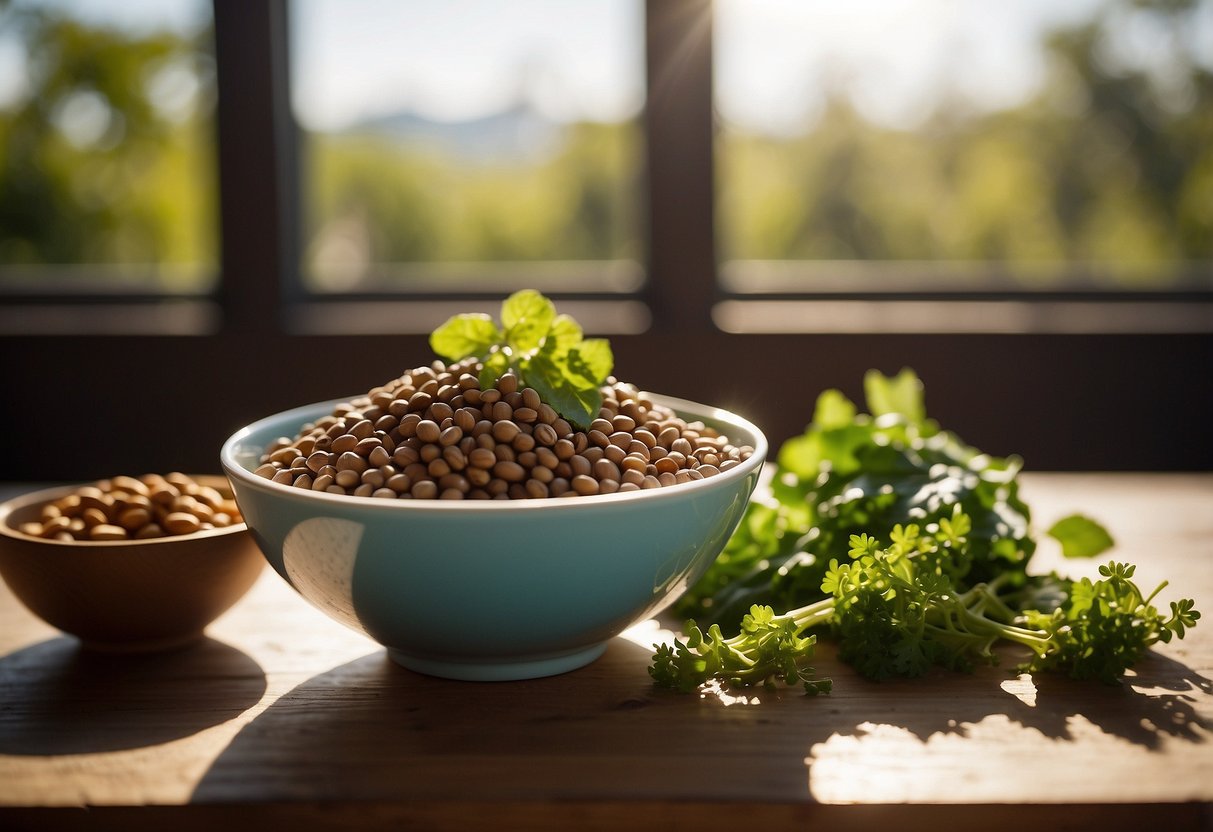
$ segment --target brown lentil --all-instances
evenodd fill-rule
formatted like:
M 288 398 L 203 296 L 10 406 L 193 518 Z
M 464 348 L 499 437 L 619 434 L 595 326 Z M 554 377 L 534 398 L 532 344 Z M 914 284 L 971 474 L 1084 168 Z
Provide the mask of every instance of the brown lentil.
M 386 498 L 437 499 L 536 499 L 597 494 L 669 486 L 718 475 L 753 454 L 753 448 L 734 445 L 700 421 L 686 422 L 632 386 L 610 378 L 604 386 L 602 408 L 585 430 L 576 430 L 531 388 L 521 386 L 512 371 L 501 377 L 492 388 L 480 389 L 478 362 L 467 360 L 450 365 L 438 362 L 411 370 L 362 396 L 336 406 L 331 413 L 304 427 L 298 436 L 280 438 L 267 447 L 256 474 L 284 484 L 321 491 Z M 161 496 L 155 485 L 145 485 L 146 496 L 133 487 L 122 488 L 127 507 L 135 496 L 143 496 L 150 506 L 171 504 L 174 495 Z M 81 500 L 98 500 L 98 493 L 81 496 Z
M 595 494 L 599 492 L 599 484 L 593 477 L 583 474 L 578 474 L 573 477 L 570 483 L 573 490 L 584 496 Z

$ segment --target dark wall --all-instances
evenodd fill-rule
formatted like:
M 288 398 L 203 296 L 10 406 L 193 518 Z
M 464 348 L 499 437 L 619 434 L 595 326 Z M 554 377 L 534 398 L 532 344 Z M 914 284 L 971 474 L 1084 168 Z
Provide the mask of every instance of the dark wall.
M 1056 335 L 822 336 L 660 335 L 613 337 L 617 375 L 646 389 L 733 409 L 758 423 L 774 445 L 804 429 L 819 391 L 831 386 L 862 402 L 862 374 L 871 367 L 890 373 L 912 366 L 926 384 L 928 413 L 978 448 L 997 455 L 1020 454 L 1031 470 L 1213 470 L 1213 388 L 1208 379 L 1213 362 L 1213 335 L 1136 336 Z M 423 336 L 379 337 L 359 336 L 301 337 L 243 334 L 211 337 L 0 337 L 0 357 L 5 389 L 0 419 L 5 451 L 1 480 L 57 481 L 171 470 L 217 471 L 221 441 L 241 425 L 274 412 L 310 402 L 359 394 L 433 357 Z

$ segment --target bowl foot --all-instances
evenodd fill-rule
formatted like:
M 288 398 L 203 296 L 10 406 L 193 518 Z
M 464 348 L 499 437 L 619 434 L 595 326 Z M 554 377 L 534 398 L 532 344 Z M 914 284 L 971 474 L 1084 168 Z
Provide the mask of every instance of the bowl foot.
M 80 639 L 81 647 L 87 650 L 99 653 L 120 654 L 129 654 L 146 653 L 177 650 L 190 646 L 202 640 L 204 632 L 200 630 L 189 634 L 138 640 L 112 641 L 101 641 L 86 639 Z
M 507 681 L 537 678 L 555 675 L 575 670 L 592 662 L 602 655 L 606 648 L 606 642 L 569 652 L 516 659 L 468 660 L 460 661 L 414 656 L 392 648 L 388 648 L 388 654 L 393 661 L 411 670 L 433 676 L 466 681 Z

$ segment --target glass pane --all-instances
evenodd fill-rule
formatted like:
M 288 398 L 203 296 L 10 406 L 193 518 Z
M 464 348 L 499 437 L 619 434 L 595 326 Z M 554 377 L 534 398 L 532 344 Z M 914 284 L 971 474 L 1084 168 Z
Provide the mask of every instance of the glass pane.
M 188 292 L 205 290 L 214 283 L 218 258 L 213 110 L 214 76 L 210 5 L 204 0 L 143 0 L 121 4 L 99 0 L 26 0 L 0 4 L 0 285 L 8 289 L 97 291 L 124 288 L 140 291 Z
M 1023 2 L 927 0 L 718 0 L 716 101 L 723 122 L 718 154 L 721 252 L 727 260 L 799 261 L 787 268 L 725 268 L 743 290 L 765 273 L 773 288 L 805 288 L 810 275 L 837 284 L 875 275 L 878 283 L 906 276 L 973 289 L 975 280 L 1024 288 L 1085 287 L 1213 287 L 1213 4 L 1210 0 L 1033 0 Z M 928 268 L 906 267 L 905 261 L 926 261 Z
M 596 289 L 631 288 L 639 281 L 637 210 L 638 113 L 643 101 L 643 18 L 640 0 L 592 0 L 573 4 L 556 0 L 454 0 L 438 3 L 415 0 L 296 0 L 290 4 L 293 108 L 303 132 L 304 268 L 308 288 L 315 290 L 450 288 L 451 282 L 512 282 L 522 268 L 531 286 L 550 281 L 562 286 L 589 261 Z

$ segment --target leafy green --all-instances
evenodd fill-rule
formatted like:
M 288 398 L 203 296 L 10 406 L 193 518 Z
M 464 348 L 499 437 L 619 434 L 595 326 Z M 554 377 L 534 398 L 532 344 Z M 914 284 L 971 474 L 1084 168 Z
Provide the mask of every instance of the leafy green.
M 457 360 L 453 356 L 465 357 L 487 355 L 493 346 L 504 340 L 504 335 L 488 315 L 480 314 L 464 314 L 451 319 L 431 335 L 430 341 L 431 347 L 437 354 Z
M 1061 543 L 1063 556 L 1067 558 L 1089 558 L 1101 554 L 1113 546 L 1114 542 L 1106 530 L 1097 522 L 1083 515 L 1074 514 L 1057 521 L 1048 529 L 1047 534 Z
M 736 687 L 761 684 L 771 688 L 780 680 L 789 686 L 801 683 L 808 694 L 829 693 L 832 682 L 814 678 L 814 669 L 806 664 L 812 657 L 816 636 L 801 637 L 801 633 L 818 620 L 819 615 L 829 613 L 829 608 L 800 610 L 795 614 L 776 616 L 769 606 L 754 606 L 743 618 L 739 635 L 725 639 L 718 625 L 712 625 L 706 634 L 691 620 L 686 625 L 687 640 L 675 640 L 673 646 L 658 644 L 649 672 L 657 685 L 689 693 L 711 679 L 718 679 Z
M 688 638 L 656 647 L 650 673 L 658 684 L 687 692 L 712 679 L 735 685 L 801 683 L 810 694 L 828 691 L 830 682 L 813 678 L 814 627 L 824 629 L 837 641 L 839 657 L 871 679 L 920 675 L 934 665 L 960 670 L 996 661 L 994 646 L 1005 641 L 1029 648 L 1032 657 L 1020 667 L 1028 672 L 1057 671 L 1112 683 L 1153 644 L 1181 637 L 1201 617 L 1190 598 L 1171 603 L 1168 615 L 1150 605 L 1165 583 L 1145 598 L 1132 580 L 1134 566 L 1113 562 L 1099 568 L 1102 579 L 1071 581 L 1057 575 L 1029 576 L 1026 567 L 1035 549 L 1028 506 L 1018 496 L 1019 459 L 984 455 L 926 417 L 921 381 L 906 368 L 893 378 L 870 371 L 863 380 L 870 415 L 833 389 L 821 393 L 806 433 L 785 442 L 778 454 L 768 500 L 752 502 L 723 554 L 681 602 Z M 1049 531 L 1068 557 L 1094 557 L 1114 545 L 1110 534 L 1093 519 L 1075 514 L 1056 522 Z M 728 638 L 722 628 L 741 620 L 740 631 Z
M 708 622 L 733 623 L 752 605 L 769 605 L 777 609 L 793 609 L 822 597 L 821 582 L 831 560 L 846 558 L 851 535 L 866 534 L 887 539 L 896 525 L 914 523 L 925 527 L 951 516 L 959 508 L 972 520 L 973 534 L 966 561 L 954 563 L 951 578 L 962 588 L 1007 572 L 1022 576 L 1036 545 L 1029 531 L 1029 507 L 1019 498 L 1017 478 L 1022 462 L 1016 457 L 1002 459 L 980 453 L 926 417 L 922 385 L 912 370 L 905 369 L 892 379 L 872 370 L 863 381 L 871 414 L 861 413 L 840 391 L 828 390 L 819 395 L 812 421 L 803 435 L 787 440 L 778 452 L 768 502 L 753 501 L 737 531 L 713 566 L 679 603 L 678 613 Z
M 1201 616 L 1191 599 L 1170 602 L 1170 616 L 1159 612 L 1150 602 L 1168 583 L 1164 581 L 1146 598 L 1132 580 L 1136 567 L 1124 563 L 1110 562 L 1098 568 L 1102 579 L 1093 582 L 1085 578 L 1073 584 L 1065 603 L 1049 613 L 1029 609 L 1022 615 L 1025 622 L 1047 634 L 1050 643 L 1023 667 L 1031 673 L 1060 667 L 1075 678 L 1084 679 L 1094 678 L 1111 684 L 1153 644 L 1183 637 Z
M 505 332 L 505 342 L 519 353 L 537 350 L 542 344 L 556 317 L 554 304 L 535 290 L 524 290 L 514 293 L 503 302 L 501 313 L 501 322 Z
M 1079 679 L 1095 678 L 1112 684 L 1154 643 L 1181 637 L 1201 617 L 1190 598 L 1171 603 L 1169 617 L 1150 605 L 1165 583 L 1145 598 L 1132 580 L 1134 566 L 1113 562 L 1099 568 L 1102 580 L 1067 583 L 1064 600 L 1050 611 L 1014 609 L 1000 593 L 1010 573 L 960 592 L 950 576 L 969 558 L 971 519 L 958 512 L 930 528 L 895 525 L 889 547 L 864 533 L 850 537 L 847 561 L 831 560 L 822 582 L 824 600 L 778 615 L 768 606 L 754 606 L 743 618 L 739 635 L 725 639 L 718 624 L 710 627 L 706 637 L 693 620 L 686 623 L 687 640 L 657 646 L 650 672 L 657 684 L 687 692 L 713 679 L 735 686 L 801 682 L 809 693 L 829 692 L 830 681 L 815 679 L 810 666 L 816 639 L 805 631 L 827 626 L 838 641 L 839 657 L 870 679 L 919 676 L 935 665 L 959 670 L 998 662 L 994 647 L 1004 641 L 1028 647 L 1032 657 L 1018 668 L 1026 672 L 1059 671 Z
M 537 291 L 527 289 L 514 293 L 503 302 L 499 326 L 484 314 L 463 314 L 452 317 L 430 334 L 430 344 L 435 353 L 451 362 L 475 357 L 483 366 L 478 378 L 482 387 L 492 387 L 502 375 L 513 370 L 522 384 L 533 387 L 542 399 L 575 427 L 585 429 L 597 415 L 602 403 L 601 386 L 613 369 L 613 354 L 606 339 L 586 339 L 580 326 L 569 315 L 558 315 L 552 302 Z

